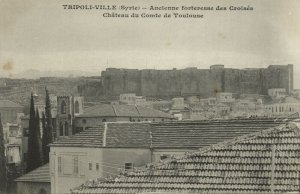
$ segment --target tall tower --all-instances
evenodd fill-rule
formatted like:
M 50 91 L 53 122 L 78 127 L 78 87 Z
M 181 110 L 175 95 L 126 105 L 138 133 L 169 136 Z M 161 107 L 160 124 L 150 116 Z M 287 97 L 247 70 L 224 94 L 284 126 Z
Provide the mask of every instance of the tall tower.
M 57 114 L 56 118 L 57 124 L 57 129 L 56 129 L 58 138 L 59 137 L 67 137 L 72 135 L 73 133 L 73 123 L 75 116 L 75 115 L 80 114 L 83 112 L 83 97 L 65 96 L 58 96 L 57 99 Z

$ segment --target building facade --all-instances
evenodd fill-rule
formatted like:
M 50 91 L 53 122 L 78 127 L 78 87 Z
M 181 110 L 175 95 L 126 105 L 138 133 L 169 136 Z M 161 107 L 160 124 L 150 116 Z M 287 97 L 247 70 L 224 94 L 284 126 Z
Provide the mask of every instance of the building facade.
M 274 117 L 287 117 L 292 115 L 296 113 L 300 113 L 300 100 L 297 99 L 293 97 L 285 97 L 285 98 L 274 100 L 264 105 L 265 109 L 265 113 L 267 116 Z
M 23 107 L 20 105 L 16 103 L 9 100 L 0 100 L 0 108 L 1 120 L 3 124 L 8 123 L 17 123 L 18 114 L 23 113 Z
M 149 139 L 150 129 L 148 124 L 138 123 L 125 123 L 121 124 L 108 123 L 96 128 L 90 128 L 70 138 L 65 139 L 61 139 L 51 145 L 50 160 L 51 193 L 70 193 L 70 188 L 74 187 L 92 178 L 94 179 L 100 177 L 114 177 L 123 171 L 131 171 L 136 167 L 144 166 L 151 161 L 151 153 L 149 149 L 150 143 Z

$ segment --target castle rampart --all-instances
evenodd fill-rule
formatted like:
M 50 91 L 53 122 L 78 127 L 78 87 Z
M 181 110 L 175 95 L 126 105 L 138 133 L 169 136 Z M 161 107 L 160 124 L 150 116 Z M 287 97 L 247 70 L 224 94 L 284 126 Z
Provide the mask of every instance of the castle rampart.
M 210 96 L 215 93 L 222 92 L 261 94 L 267 94 L 268 89 L 273 88 L 285 88 L 289 94 L 293 88 L 293 65 L 271 65 L 266 68 L 251 68 L 241 69 L 225 68 L 224 65 L 213 65 L 208 69 L 187 68 L 185 69 L 162 70 L 146 69 L 141 70 L 135 69 L 123 69 L 109 68 L 102 72 L 103 88 L 105 96 L 117 96 L 123 93 L 136 93 L 137 95 L 150 96 L 187 96 L 191 95 Z

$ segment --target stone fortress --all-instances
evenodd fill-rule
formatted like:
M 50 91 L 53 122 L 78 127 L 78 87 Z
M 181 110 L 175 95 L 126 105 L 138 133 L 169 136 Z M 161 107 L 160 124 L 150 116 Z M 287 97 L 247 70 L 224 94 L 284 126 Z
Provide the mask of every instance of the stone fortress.
M 267 95 L 268 89 L 275 88 L 285 88 L 288 94 L 293 90 L 293 67 L 292 63 L 287 65 L 271 65 L 266 68 L 247 68 L 243 69 L 225 68 L 224 65 L 214 65 L 210 66 L 210 69 L 197 69 L 196 67 L 183 69 L 162 70 L 148 69 L 139 70 L 137 69 L 126 69 L 108 68 L 101 73 L 102 85 L 102 91 L 105 96 L 117 96 L 123 93 L 136 93 L 136 95 L 161 97 L 166 96 L 187 96 L 198 95 L 202 97 L 207 97 L 219 92 L 228 92 L 240 94 L 256 94 Z

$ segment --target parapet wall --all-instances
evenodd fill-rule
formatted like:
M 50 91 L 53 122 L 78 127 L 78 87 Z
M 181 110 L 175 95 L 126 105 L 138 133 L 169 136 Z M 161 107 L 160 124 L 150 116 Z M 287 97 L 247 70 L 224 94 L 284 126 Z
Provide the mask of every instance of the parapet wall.
M 150 96 L 188 96 L 192 95 L 211 96 L 215 93 L 220 92 L 245 93 L 256 94 L 267 94 L 268 89 L 273 88 L 285 88 L 289 94 L 293 88 L 293 65 L 272 65 L 266 68 L 239 69 L 225 68 L 221 65 L 215 65 L 208 69 L 204 69 L 190 68 L 178 70 L 177 69 L 169 70 L 162 70 L 146 69 L 142 70 L 134 69 L 120 69 L 110 68 L 102 72 L 103 87 L 103 91 L 106 96 L 117 96 L 123 93 L 136 93 L 137 95 Z

